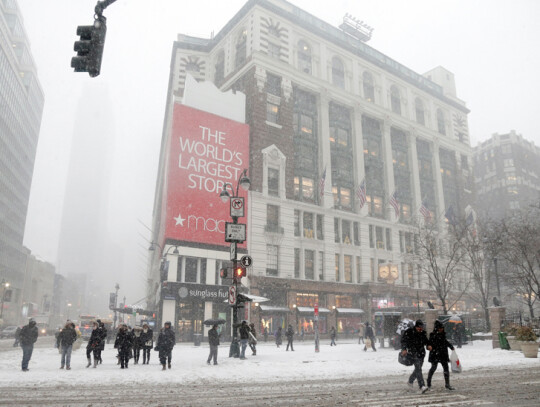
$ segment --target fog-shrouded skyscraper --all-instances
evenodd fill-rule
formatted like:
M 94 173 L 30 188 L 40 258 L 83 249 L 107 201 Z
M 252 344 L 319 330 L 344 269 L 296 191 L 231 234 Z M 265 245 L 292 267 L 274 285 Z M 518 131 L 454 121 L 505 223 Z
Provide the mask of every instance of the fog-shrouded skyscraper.
M 38 79 L 36 67 L 30 51 L 30 45 L 24 29 L 23 20 L 16 0 L 1 0 L 0 5 L 0 281 L 8 284 L 12 293 L 9 303 L 4 304 L 3 316 L 4 321 L 14 323 L 20 314 L 24 284 L 24 273 L 28 251 L 23 248 L 23 238 L 27 214 L 28 204 L 44 103 L 44 95 Z
M 76 282 L 78 292 L 72 294 L 72 299 L 67 292 L 64 303 L 72 303 L 72 317 L 81 313 L 103 311 L 107 309 L 106 287 L 100 287 L 104 277 L 112 275 L 116 270 L 108 270 L 106 260 L 109 256 L 109 251 L 113 249 L 107 238 L 108 205 L 110 182 L 110 173 L 115 145 L 115 131 L 114 120 L 111 115 L 110 101 L 105 84 L 91 83 L 84 87 L 80 96 L 76 113 L 61 224 L 57 263 L 57 272 Z
M 474 149 L 474 171 L 476 188 L 478 196 L 478 210 L 484 217 L 494 219 L 501 219 L 510 214 L 513 210 L 526 209 L 528 205 L 540 203 L 540 148 L 531 141 L 527 140 L 513 130 L 508 133 L 502 134 L 493 134 L 492 137 L 478 144 Z

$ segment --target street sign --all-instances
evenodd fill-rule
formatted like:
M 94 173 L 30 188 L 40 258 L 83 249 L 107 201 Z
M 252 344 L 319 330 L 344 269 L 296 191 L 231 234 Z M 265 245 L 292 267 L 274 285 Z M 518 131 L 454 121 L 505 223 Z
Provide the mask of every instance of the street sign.
M 236 292 L 236 288 L 234 285 L 229 287 L 228 296 L 228 300 L 230 305 L 234 305 L 236 304 L 237 296 Z
M 252 257 L 248 255 L 244 255 L 240 260 L 240 263 L 245 267 L 249 267 L 251 266 L 253 262 Z
M 233 243 L 243 243 L 246 239 L 246 224 L 239 224 L 226 222 L 225 238 L 225 242 Z
M 230 199 L 230 216 L 233 217 L 244 217 L 244 198 L 242 197 L 234 197 Z
M 237 246 L 237 244 L 235 243 L 231 243 L 230 248 L 230 260 L 236 260 Z

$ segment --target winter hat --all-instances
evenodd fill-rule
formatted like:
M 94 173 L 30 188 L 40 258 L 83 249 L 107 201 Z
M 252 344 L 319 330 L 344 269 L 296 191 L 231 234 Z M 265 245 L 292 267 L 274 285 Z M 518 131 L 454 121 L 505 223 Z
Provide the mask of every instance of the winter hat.
M 444 325 L 438 320 L 436 320 L 434 324 L 434 329 L 437 330 L 441 328 L 445 329 L 444 328 Z
M 424 328 L 424 324 L 422 320 L 418 319 L 417 321 L 416 319 L 415 326 L 415 327 L 419 327 Z
M 29 321 L 29 325 L 32 326 L 36 325 L 36 321 L 32 319 Z

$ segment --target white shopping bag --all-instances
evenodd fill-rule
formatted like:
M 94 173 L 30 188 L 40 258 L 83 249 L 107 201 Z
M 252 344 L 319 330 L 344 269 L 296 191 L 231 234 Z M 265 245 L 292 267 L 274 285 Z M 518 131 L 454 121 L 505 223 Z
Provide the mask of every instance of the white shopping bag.
M 450 355 L 451 367 L 452 372 L 457 373 L 461 373 L 462 371 L 462 366 L 458 356 L 454 349 Z

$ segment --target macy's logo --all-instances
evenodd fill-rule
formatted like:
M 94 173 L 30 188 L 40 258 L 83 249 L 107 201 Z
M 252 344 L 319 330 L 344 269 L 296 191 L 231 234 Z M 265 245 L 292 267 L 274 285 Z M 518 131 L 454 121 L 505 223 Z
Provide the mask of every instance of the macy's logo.
M 187 229 L 193 229 L 197 231 L 201 230 L 209 232 L 214 232 L 225 233 L 225 220 L 219 220 L 212 218 L 206 218 L 202 216 L 189 215 L 187 219 Z M 178 217 L 174 218 L 176 222 L 176 226 L 180 225 L 184 228 L 186 219 L 179 214 Z

